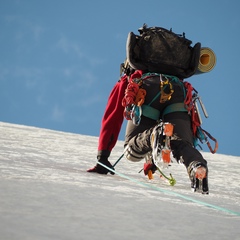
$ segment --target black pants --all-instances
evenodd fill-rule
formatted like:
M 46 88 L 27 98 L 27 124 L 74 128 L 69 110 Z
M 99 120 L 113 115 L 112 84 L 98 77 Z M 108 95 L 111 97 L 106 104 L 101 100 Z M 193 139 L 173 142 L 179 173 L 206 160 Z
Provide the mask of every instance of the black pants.
M 188 167 L 191 162 L 196 161 L 203 163 L 204 165 L 208 165 L 206 161 L 198 150 L 193 147 L 193 138 L 191 126 L 191 122 L 190 118 L 188 114 L 184 112 L 175 112 L 165 116 L 164 121 L 172 123 L 174 126 L 174 133 L 178 138 L 178 140 L 171 140 L 171 147 L 173 155 L 176 160 L 182 160 L 184 165 Z M 128 146 L 131 150 L 131 156 L 127 159 L 134 161 L 142 160 L 146 155 L 148 153 L 152 151 L 150 139 L 151 134 L 154 127 L 157 123 L 149 118 L 143 118 L 141 124 L 138 126 L 134 125 L 130 120 L 128 123 L 126 130 L 125 147 Z

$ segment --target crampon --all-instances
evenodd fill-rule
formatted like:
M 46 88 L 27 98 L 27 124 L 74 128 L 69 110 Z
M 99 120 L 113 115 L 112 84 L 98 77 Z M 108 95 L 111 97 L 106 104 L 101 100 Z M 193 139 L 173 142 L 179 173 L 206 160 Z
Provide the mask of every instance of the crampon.
M 144 170 L 144 174 L 148 176 L 149 179 L 153 179 L 153 175 L 157 170 L 160 174 L 160 178 L 161 177 L 167 180 L 172 186 L 175 185 L 176 181 L 172 176 L 170 173 L 170 177 L 166 176 L 163 172 L 162 169 L 166 168 L 170 165 L 171 161 L 171 155 L 170 140 L 173 134 L 173 125 L 170 123 L 165 123 L 161 122 L 154 128 L 152 132 L 151 137 L 152 152 L 147 155 L 146 158 L 146 162 L 143 169 Z
M 156 126 L 153 130 L 151 135 L 152 155 L 152 159 L 155 165 L 160 168 L 164 168 L 168 167 L 171 161 L 171 154 L 170 141 L 173 134 L 173 130 L 174 126 L 170 123 L 164 123 L 162 122 Z
M 201 163 L 195 161 L 193 162 L 192 162 L 188 168 L 189 177 L 191 181 L 191 187 L 194 192 L 200 192 L 203 194 L 209 194 L 208 181 L 208 168 Z

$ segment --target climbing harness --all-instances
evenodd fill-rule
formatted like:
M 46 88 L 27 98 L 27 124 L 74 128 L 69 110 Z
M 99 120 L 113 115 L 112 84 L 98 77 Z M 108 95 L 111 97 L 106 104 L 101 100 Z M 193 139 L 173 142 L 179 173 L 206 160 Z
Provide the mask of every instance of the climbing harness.
M 171 97 L 174 91 L 171 81 L 179 79 L 177 77 L 156 73 L 145 73 L 140 76 L 136 77 L 137 78 L 132 77 L 129 82 L 126 90 L 125 95 L 122 101 L 122 104 L 125 108 L 124 113 L 124 117 L 128 120 L 132 120 L 135 125 L 139 125 L 141 120 L 141 114 L 157 121 L 160 117 L 160 113 L 159 110 L 155 109 L 150 106 L 156 99 L 160 97 L 160 103 L 164 103 L 172 98 Z M 156 76 L 160 76 L 160 90 L 158 94 L 153 98 L 151 102 L 147 105 L 144 104 L 146 94 L 146 90 L 142 88 L 143 81 L 147 79 Z

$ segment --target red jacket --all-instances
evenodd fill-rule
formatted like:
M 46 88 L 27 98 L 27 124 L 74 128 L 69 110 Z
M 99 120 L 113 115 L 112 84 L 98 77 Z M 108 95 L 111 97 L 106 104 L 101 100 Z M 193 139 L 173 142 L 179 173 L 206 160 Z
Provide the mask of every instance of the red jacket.
M 112 90 L 108 99 L 107 105 L 102 119 L 102 123 L 100 131 L 98 147 L 98 151 L 106 151 L 110 154 L 111 151 L 114 147 L 118 139 L 118 138 L 121 128 L 123 121 L 124 115 L 123 117 L 124 108 L 122 105 L 122 99 L 124 98 L 125 92 L 126 87 L 127 89 L 128 81 L 128 76 L 124 75 L 116 84 Z M 131 76 L 131 78 L 141 77 L 142 73 L 142 71 L 138 70 L 140 71 L 135 71 Z

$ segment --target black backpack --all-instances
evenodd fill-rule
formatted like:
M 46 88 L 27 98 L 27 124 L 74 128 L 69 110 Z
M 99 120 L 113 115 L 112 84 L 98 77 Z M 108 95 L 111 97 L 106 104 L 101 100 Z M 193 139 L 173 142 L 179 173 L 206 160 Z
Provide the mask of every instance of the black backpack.
M 172 75 L 176 76 L 182 79 L 187 78 L 191 76 L 196 72 L 199 62 L 201 43 L 196 43 L 193 47 L 189 46 L 193 43 L 186 38 L 184 32 L 182 35 L 176 34 L 170 30 L 165 29 L 161 27 L 150 27 L 149 29 L 145 23 L 143 27 L 138 30 L 141 35 L 136 35 L 131 31 L 128 36 L 126 48 L 127 60 L 131 68 L 136 70 L 140 70 L 165 74 Z

